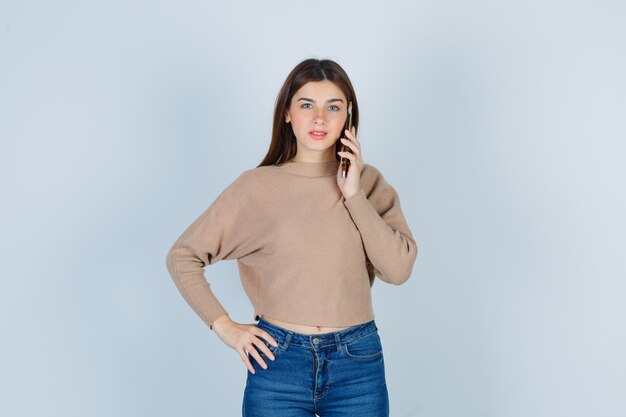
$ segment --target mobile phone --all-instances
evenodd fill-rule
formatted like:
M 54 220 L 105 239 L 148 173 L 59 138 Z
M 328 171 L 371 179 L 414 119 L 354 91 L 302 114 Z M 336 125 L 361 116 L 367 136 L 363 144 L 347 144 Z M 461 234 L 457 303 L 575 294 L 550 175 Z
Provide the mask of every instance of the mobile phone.
M 343 178 L 346 178 L 348 171 L 350 163 L 349 159 L 342 156 L 340 160 L 341 169 Z M 350 101 L 348 107 L 348 111 L 347 130 L 351 132 L 352 126 L 352 101 Z M 351 148 L 343 144 L 342 144 L 341 148 L 341 152 L 348 152 L 352 153 Z M 346 132 L 342 132 L 342 135 Z

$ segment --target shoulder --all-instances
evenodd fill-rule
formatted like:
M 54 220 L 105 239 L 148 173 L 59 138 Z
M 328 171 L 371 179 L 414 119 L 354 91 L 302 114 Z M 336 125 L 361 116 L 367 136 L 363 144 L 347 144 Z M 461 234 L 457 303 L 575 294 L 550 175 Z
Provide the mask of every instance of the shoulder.
M 272 166 L 263 166 L 246 169 L 242 172 L 227 186 L 226 190 L 235 193 L 244 193 L 248 194 L 260 191 L 267 182 L 268 178 L 275 172 Z
M 360 182 L 361 187 L 368 199 L 380 214 L 387 211 L 399 201 L 399 197 L 395 188 L 387 181 L 379 168 L 371 164 L 364 163 L 362 166 Z
M 382 173 L 381 172 L 377 167 L 370 163 L 366 163 L 364 162 L 361 169 L 361 178 L 365 177 L 366 178 L 375 178 L 382 177 Z
M 391 187 L 389 183 L 387 182 L 380 169 L 372 164 L 364 162 L 361 169 L 361 174 L 360 178 L 362 187 L 365 191 L 376 189 L 380 189 L 382 187 Z
M 268 179 L 275 174 L 275 168 L 272 164 L 267 166 L 263 166 L 251 168 L 246 170 L 240 174 L 236 181 L 240 183 L 242 187 L 249 187 L 253 189 L 256 189 L 266 183 Z

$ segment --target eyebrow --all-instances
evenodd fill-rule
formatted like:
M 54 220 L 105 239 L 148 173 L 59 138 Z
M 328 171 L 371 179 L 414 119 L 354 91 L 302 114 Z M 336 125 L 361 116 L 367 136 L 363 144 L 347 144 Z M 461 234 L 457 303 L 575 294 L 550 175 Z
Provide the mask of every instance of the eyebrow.
M 327 99 L 327 103 L 336 102 L 338 101 L 343 103 L 343 100 L 339 98 L 332 98 L 328 100 Z M 315 100 L 314 100 L 310 98 L 302 97 L 297 100 L 298 101 L 303 100 L 315 103 Z

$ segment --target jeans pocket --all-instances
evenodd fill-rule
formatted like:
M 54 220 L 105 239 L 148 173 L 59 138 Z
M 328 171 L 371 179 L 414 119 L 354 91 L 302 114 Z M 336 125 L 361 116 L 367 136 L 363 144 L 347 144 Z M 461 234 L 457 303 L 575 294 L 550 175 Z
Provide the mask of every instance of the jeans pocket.
M 356 360 L 372 360 L 380 358 L 383 354 L 383 350 L 379 334 L 376 330 L 374 330 L 367 334 L 359 337 L 356 339 L 343 343 L 343 353 L 346 358 Z

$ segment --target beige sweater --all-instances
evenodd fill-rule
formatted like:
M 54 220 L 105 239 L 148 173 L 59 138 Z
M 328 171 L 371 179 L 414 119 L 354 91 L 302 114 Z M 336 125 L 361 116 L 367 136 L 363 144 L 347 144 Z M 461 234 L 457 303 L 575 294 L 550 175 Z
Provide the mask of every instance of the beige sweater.
M 340 327 L 359 324 L 374 319 L 371 290 L 375 276 L 388 283 L 400 285 L 410 277 L 418 250 L 402 211 L 398 194 L 374 166 L 364 163 L 361 168 L 360 191 L 345 200 L 336 182 L 338 162 L 296 162 L 253 168 L 242 173 L 216 199 L 178 238 L 169 251 L 166 262 L 168 270 L 184 299 L 211 329 L 214 321 L 227 313 L 212 291 L 204 275 L 204 267 L 225 259 L 236 259 L 242 285 L 254 309 L 254 320 L 263 315 L 295 324 Z

